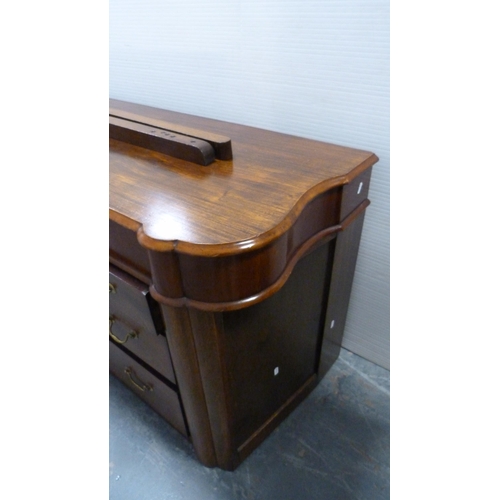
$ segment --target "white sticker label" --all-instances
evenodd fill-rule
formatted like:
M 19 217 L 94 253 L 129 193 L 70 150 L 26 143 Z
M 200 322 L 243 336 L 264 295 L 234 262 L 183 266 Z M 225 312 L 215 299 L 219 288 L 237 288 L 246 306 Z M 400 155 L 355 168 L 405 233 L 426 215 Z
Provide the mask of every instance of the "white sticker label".
M 332 320 L 331 323 L 330 328 L 333 329 L 335 322 L 335 320 Z
M 274 370 L 274 376 L 278 375 L 279 371 L 279 367 L 275 367 Z

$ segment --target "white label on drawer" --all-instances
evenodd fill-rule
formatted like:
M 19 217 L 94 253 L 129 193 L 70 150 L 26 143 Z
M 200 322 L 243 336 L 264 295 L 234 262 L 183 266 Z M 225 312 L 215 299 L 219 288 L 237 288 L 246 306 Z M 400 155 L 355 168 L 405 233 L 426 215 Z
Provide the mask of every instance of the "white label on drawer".
M 360 194 L 361 190 L 362 190 L 363 182 L 360 182 L 358 189 L 357 194 Z
M 277 376 L 279 372 L 279 367 L 275 367 L 274 370 L 274 376 Z

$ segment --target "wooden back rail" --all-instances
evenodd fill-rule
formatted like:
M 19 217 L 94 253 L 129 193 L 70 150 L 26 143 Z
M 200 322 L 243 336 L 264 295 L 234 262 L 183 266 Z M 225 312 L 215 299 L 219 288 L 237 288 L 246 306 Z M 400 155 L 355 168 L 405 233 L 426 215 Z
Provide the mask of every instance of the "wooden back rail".
M 109 137 L 119 140 L 202 165 L 208 165 L 216 159 L 227 160 L 232 159 L 231 140 L 226 137 L 199 130 L 145 117 L 134 113 L 127 112 L 114 108 L 110 108 L 109 117 Z

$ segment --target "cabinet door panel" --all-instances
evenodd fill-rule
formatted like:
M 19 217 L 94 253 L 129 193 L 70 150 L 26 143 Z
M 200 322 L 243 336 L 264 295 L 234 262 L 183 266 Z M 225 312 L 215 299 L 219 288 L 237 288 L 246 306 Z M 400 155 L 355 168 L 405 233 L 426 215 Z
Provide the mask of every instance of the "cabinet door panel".
M 230 386 L 235 439 L 238 444 L 242 443 L 316 373 L 329 281 L 326 271 L 330 257 L 330 244 L 325 244 L 300 260 L 287 282 L 279 292 L 255 306 L 223 314 L 224 328 L 224 350 L 228 365 L 228 377 Z

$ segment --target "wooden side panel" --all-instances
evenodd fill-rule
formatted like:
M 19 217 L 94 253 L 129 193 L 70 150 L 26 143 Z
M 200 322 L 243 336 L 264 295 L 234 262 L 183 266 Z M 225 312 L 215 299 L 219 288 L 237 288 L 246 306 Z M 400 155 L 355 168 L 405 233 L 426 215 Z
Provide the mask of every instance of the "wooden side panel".
M 329 275 L 327 271 L 331 263 L 333 241 L 316 248 L 300 261 L 287 282 L 279 292 L 259 304 L 239 310 L 220 313 L 162 306 L 168 326 L 167 335 L 194 445 L 198 455 L 208 455 L 203 464 L 233 470 L 303 399 L 316 385 L 319 350 L 328 295 Z
M 229 383 L 226 365 L 226 352 L 224 341 L 222 318 L 222 314 L 191 309 L 189 311 L 197 351 L 198 361 L 205 393 L 210 424 L 214 441 L 214 447 L 219 467 L 232 471 L 239 463 L 231 425 L 232 419 L 231 407 L 228 397 L 228 389 Z
M 322 348 L 318 374 L 321 379 L 338 357 L 343 335 L 347 314 L 353 278 L 355 270 L 359 245 L 364 218 L 364 211 L 337 236 L 331 278 L 326 318 L 324 328 Z
M 301 260 L 287 282 L 279 292 L 257 305 L 244 309 L 223 313 L 224 325 L 223 342 L 229 382 L 229 399 L 233 416 L 232 431 L 236 445 L 240 446 L 301 388 L 316 373 L 318 346 L 321 339 L 328 286 L 329 244 L 324 244 Z
M 176 308 L 169 306 L 161 305 L 167 327 L 166 332 L 172 359 L 181 396 L 191 437 L 192 443 L 199 460 L 207 467 L 213 467 L 218 465 L 214 445 L 214 441 L 207 408 L 207 404 L 194 341 L 189 313 L 186 308 Z

